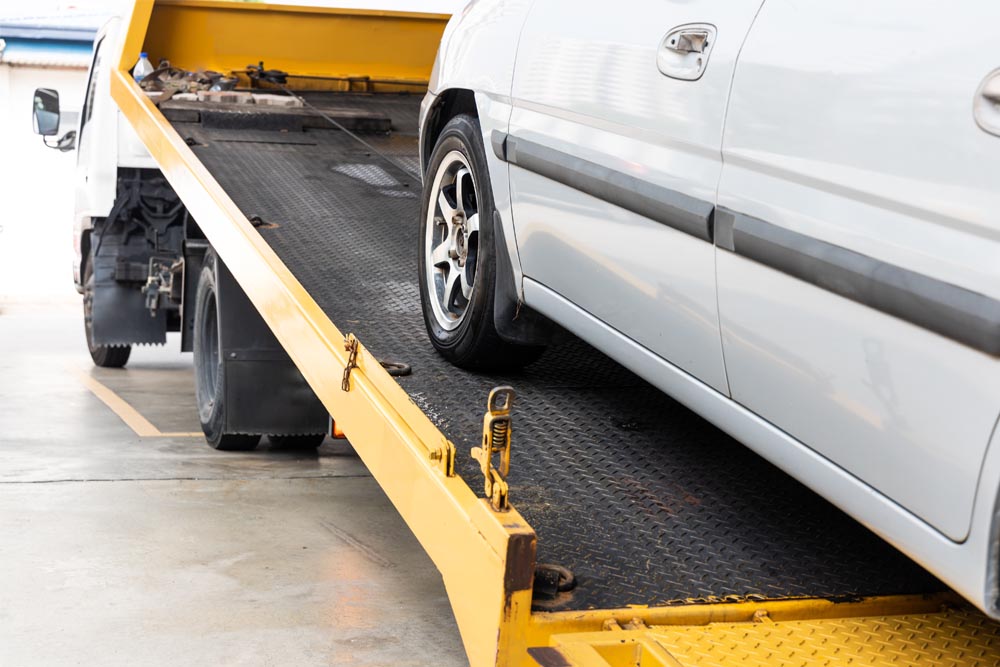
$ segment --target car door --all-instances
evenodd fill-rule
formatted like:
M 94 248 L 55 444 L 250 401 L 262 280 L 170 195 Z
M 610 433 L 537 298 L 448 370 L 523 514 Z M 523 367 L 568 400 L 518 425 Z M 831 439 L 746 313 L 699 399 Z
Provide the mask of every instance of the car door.
M 493 142 L 509 162 L 514 227 L 525 281 L 525 300 L 530 306 L 536 289 L 552 292 L 724 393 L 728 393 L 719 334 L 711 218 L 721 165 L 720 150 L 727 97 L 737 52 L 760 4 L 759 0 L 628 0 L 616 3 L 580 3 L 573 0 L 536 0 L 520 36 L 512 93 L 512 113 L 506 143 Z
M 989 76 L 1000 64 L 995 29 L 1000 23 L 1000 5 L 993 3 L 940 3 L 929 0 L 811 0 L 766 0 L 741 52 L 727 118 L 716 224 L 717 264 L 725 359 L 733 398 L 885 494 L 956 541 L 967 537 L 980 466 L 1000 405 L 1000 139 L 977 125 L 974 111 Z

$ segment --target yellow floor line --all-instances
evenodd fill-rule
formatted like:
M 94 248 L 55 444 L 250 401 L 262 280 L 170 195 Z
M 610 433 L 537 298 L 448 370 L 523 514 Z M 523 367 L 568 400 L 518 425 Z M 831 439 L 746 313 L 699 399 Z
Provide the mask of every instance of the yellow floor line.
M 119 396 L 112 390 L 90 375 L 79 371 L 77 374 L 82 384 L 87 388 L 122 420 L 138 437 L 201 437 L 203 433 L 185 432 L 162 432 L 131 405 Z

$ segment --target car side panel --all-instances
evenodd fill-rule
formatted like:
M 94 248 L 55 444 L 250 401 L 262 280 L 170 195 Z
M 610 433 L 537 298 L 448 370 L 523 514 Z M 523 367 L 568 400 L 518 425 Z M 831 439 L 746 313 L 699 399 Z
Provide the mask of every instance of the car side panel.
M 629 0 L 623 3 L 577 3 L 570 0 L 537 0 L 522 33 L 513 90 L 514 104 L 508 149 L 514 153 L 511 180 L 515 225 L 524 273 L 723 393 L 728 393 L 719 335 L 712 238 L 655 218 L 671 199 L 680 202 L 682 213 L 711 211 L 721 166 L 721 139 L 726 102 L 736 57 L 759 3 L 744 0 L 700 1 Z M 669 78 L 658 69 L 657 55 L 664 37 L 677 26 L 708 22 L 718 31 L 702 78 L 692 81 Z M 554 167 L 548 172 L 523 163 L 524 145 Z M 568 177 L 588 176 L 589 187 L 567 182 Z M 619 189 L 610 197 L 594 193 L 608 184 Z
M 767 0 L 744 46 L 736 72 L 726 127 L 719 205 L 763 222 L 778 241 L 771 263 L 740 251 L 718 250 L 718 279 L 726 364 L 733 398 L 838 464 L 958 542 L 968 537 L 979 471 L 1000 409 L 1000 361 L 992 354 L 943 334 L 940 321 L 919 326 L 927 311 L 906 304 L 925 279 L 945 294 L 973 294 L 993 318 L 1000 298 L 1000 140 L 976 127 L 972 112 L 974 94 L 982 79 L 1000 63 L 994 29 L 1000 22 L 1000 6 L 986 2 L 944 6 L 929 0 L 801 3 L 794 0 Z M 879 267 L 857 283 L 825 273 L 818 260 L 811 264 L 782 238 L 821 242 L 824 259 Z M 880 309 L 872 304 L 869 279 L 898 281 L 903 302 Z M 942 31 L 961 25 L 961 39 L 941 43 Z M 799 262 L 798 277 L 788 274 L 788 262 Z M 909 320 L 899 314 L 917 308 Z

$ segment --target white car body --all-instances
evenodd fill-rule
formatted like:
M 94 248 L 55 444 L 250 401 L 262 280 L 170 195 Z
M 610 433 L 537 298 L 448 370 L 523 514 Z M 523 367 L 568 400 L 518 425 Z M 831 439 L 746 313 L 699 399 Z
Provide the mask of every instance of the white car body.
M 522 300 L 661 388 L 845 510 L 997 618 L 997 494 L 1000 487 L 1000 448 L 994 444 L 1000 399 L 1000 56 L 994 47 L 1000 4 L 889 1 L 881 3 L 775 0 L 629 0 L 624 3 L 580 3 L 569 0 L 478 0 L 452 19 L 443 38 L 422 115 L 424 157 L 432 144 L 431 112 L 461 96 L 473 97 L 483 133 L 492 188 Z M 667 48 L 677 29 L 708 35 L 702 53 Z M 941 40 L 942 28 L 961 26 L 961 39 Z

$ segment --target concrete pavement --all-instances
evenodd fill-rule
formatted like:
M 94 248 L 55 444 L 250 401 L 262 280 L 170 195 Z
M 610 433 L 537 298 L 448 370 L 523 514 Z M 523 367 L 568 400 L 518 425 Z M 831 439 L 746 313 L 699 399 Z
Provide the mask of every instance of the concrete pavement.
M 176 337 L 165 347 L 136 348 L 125 371 L 93 369 L 85 350 L 79 307 L 0 307 L 0 573 L 0 665 L 207 665 L 464 665 L 465 657 L 439 574 L 347 443 L 328 440 L 317 452 L 280 450 L 264 442 L 252 453 L 215 452 L 190 433 L 198 431 L 189 354 L 181 355 Z M 88 377 L 99 382 L 130 405 L 159 432 L 183 435 L 141 438 L 86 386 Z

